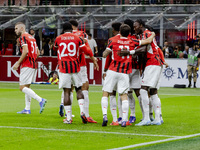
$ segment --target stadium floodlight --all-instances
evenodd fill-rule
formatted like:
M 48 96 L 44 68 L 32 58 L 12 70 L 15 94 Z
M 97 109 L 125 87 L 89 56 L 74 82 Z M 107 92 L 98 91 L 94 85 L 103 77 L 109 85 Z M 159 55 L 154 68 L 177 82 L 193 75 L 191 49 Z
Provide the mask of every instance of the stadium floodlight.
M 166 13 L 169 9 L 170 11 L 171 7 L 168 7 L 166 8 L 160 13 L 155 16 L 151 19 L 146 22 L 147 25 L 152 25 L 153 24 L 162 18 L 164 13 Z
M 37 24 L 33 26 L 31 26 L 31 29 L 37 30 L 38 29 L 45 26 L 47 23 L 49 24 L 57 20 L 57 17 L 59 17 L 63 15 L 66 11 L 71 9 L 71 7 L 70 7 L 66 9 L 62 9 L 57 13 L 53 15 L 52 16 L 42 20 L 42 21 Z
M 111 28 L 112 23 L 119 21 L 123 18 L 125 17 L 130 13 L 138 7 L 132 7 L 134 8 L 129 8 L 128 11 L 122 14 L 119 15 L 121 16 L 119 16 L 113 20 L 114 21 L 109 22 L 103 26 L 99 27 L 104 30 L 110 28 Z
M 0 30 L 4 30 L 4 29 L 16 24 L 18 22 L 26 19 L 26 15 L 27 16 L 32 13 L 38 9 L 38 7 L 34 8 L 24 14 L 21 15 L 13 19 L 12 19 L 5 23 L 1 25 L 0 26 Z
M 188 23 L 192 22 L 194 19 L 195 18 L 199 16 L 200 14 L 200 12 L 196 12 L 192 14 L 191 14 L 188 19 L 184 19 L 184 22 L 180 25 L 175 28 L 179 30 L 186 29 L 188 28 Z

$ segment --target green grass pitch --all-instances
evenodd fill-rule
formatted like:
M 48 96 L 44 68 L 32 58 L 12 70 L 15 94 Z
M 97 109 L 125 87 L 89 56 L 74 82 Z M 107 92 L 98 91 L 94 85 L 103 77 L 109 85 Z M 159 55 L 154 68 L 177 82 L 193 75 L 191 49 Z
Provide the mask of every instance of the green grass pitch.
M 43 113 L 39 115 L 39 105 L 37 101 L 32 99 L 31 110 L 31 115 L 23 115 L 15 113 L 24 109 L 24 93 L 20 92 L 18 88 L 18 83 L 10 83 L 0 82 L 0 149 L 5 150 L 12 149 L 16 150 L 27 149 L 46 149 L 50 150 L 61 149 L 97 150 L 112 149 L 126 149 L 149 150 L 199 150 L 200 144 L 200 89 L 185 89 L 163 88 L 159 89 L 159 96 L 161 100 L 164 124 L 160 126 L 150 126 L 136 127 L 134 124 L 125 128 L 118 126 L 113 127 L 109 125 L 106 127 L 101 127 L 102 119 L 101 103 L 102 90 L 102 86 L 90 86 L 89 99 L 90 97 L 90 116 L 94 118 L 98 123 L 96 124 L 82 124 L 80 116 L 80 112 L 75 93 L 72 107 L 72 111 L 75 116 L 72 125 L 64 124 L 61 118 L 58 113 L 60 104 L 61 90 L 59 90 L 57 85 L 31 85 L 31 88 L 39 95 L 48 100 L 48 102 Z M 136 101 L 136 124 L 141 120 L 141 114 L 137 98 Z M 109 109 L 108 112 L 108 124 L 112 123 L 112 117 Z

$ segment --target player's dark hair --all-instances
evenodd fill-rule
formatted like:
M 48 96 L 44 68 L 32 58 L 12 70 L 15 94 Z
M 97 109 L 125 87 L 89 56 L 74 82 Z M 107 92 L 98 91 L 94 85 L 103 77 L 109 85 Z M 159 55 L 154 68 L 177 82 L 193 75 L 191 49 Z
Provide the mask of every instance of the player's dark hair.
M 72 26 L 69 22 L 65 22 L 63 25 L 63 32 L 71 32 L 73 30 L 72 27 Z
M 153 28 L 151 26 L 147 25 L 145 25 L 145 26 L 148 30 L 153 32 Z
M 120 27 L 120 33 L 123 37 L 127 37 L 129 34 L 131 30 L 132 29 L 128 26 L 130 25 L 124 24 L 123 23 Z
M 76 20 L 72 19 L 68 21 L 72 24 L 70 25 L 72 25 L 76 27 L 78 27 L 78 22 Z
M 131 19 L 126 19 L 125 21 L 124 19 L 124 24 L 130 25 L 129 26 L 131 29 L 131 35 L 134 34 L 134 26 L 133 28 L 134 21 L 130 20 Z
M 111 23 L 113 24 L 111 25 L 114 30 L 116 31 L 120 31 L 120 26 L 123 24 L 119 22 L 113 22 L 115 23 Z
M 138 19 L 134 22 L 137 22 L 144 27 L 145 27 L 145 23 L 142 19 Z

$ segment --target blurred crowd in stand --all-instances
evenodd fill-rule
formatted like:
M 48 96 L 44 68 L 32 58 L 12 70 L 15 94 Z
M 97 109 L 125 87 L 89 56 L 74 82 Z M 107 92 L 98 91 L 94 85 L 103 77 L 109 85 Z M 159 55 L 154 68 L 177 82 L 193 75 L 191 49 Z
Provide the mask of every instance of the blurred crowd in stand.
M 200 4 L 200 0 L 2 0 L 0 2 L 0 6 L 13 5 L 19 6 L 20 5 L 28 5 L 32 6 L 41 5 L 105 5 L 110 5 L 114 4 L 118 5 L 125 4 L 162 4 Z M 26 2 L 28 1 L 28 3 Z
M 200 48 L 200 33 L 198 33 L 195 38 L 196 39 L 188 39 L 185 43 L 184 45 L 176 45 L 173 47 L 169 45 L 167 41 L 164 42 L 164 46 L 163 46 L 162 50 L 164 54 L 165 58 L 188 58 L 188 54 L 189 48 L 192 48 L 194 44 L 197 44 L 198 48 L 197 49 L 199 52 Z

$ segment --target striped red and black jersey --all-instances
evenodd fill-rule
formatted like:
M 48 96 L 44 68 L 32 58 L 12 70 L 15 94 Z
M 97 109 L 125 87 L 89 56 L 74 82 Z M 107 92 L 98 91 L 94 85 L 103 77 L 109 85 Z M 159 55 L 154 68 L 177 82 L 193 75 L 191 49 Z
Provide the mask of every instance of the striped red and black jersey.
M 117 35 L 113 37 L 108 40 L 108 44 L 107 49 L 112 51 L 112 59 L 111 63 L 108 69 L 116 72 L 128 74 L 132 72 L 132 57 L 131 55 L 125 56 L 119 56 L 118 53 L 120 51 L 124 48 L 128 50 L 132 50 L 137 46 L 141 43 L 140 42 L 136 40 L 130 40 L 130 39 L 125 37 L 121 37 Z
M 36 64 L 37 54 L 37 50 L 38 46 L 37 46 L 35 38 L 31 35 L 25 32 L 25 33 L 20 36 L 19 41 L 20 45 L 20 49 L 21 53 L 23 52 L 23 48 L 26 44 L 28 49 L 28 53 L 27 55 L 24 59 L 21 64 L 21 68 L 26 67 L 33 68 L 37 68 Z
M 92 51 L 87 40 L 88 36 L 85 32 L 76 30 L 73 30 L 73 32 L 71 32 L 78 36 L 82 38 L 83 39 L 84 39 L 85 44 L 89 51 L 90 49 Z M 85 54 L 80 52 L 79 54 L 79 58 L 80 66 L 86 66 L 86 63 Z
M 161 49 L 159 47 L 158 49 L 159 57 L 162 64 L 163 65 L 165 61 L 163 53 Z
M 134 55 L 133 57 L 132 55 L 132 69 L 140 69 L 139 59 L 138 55 Z M 136 35 L 131 35 L 131 34 L 127 37 L 130 38 L 132 40 L 138 40 Z M 136 45 L 135 50 L 140 47 L 141 46 L 137 46 Z
M 84 43 L 83 39 L 72 33 L 68 32 L 67 32 L 61 35 L 56 38 L 54 47 L 57 47 L 58 58 L 59 72 L 66 73 L 76 73 L 80 71 L 80 66 L 78 58 L 79 49 L 80 50 L 87 53 L 88 52 L 87 48 Z
M 160 60 L 158 50 L 159 48 L 155 39 L 155 37 L 152 42 L 150 44 L 147 49 L 146 58 L 147 56 L 146 65 L 146 66 L 153 65 L 158 65 L 158 66 L 162 65 L 161 61 Z M 150 32 L 147 28 L 142 34 L 141 37 L 141 39 L 144 39 L 142 40 L 146 39 L 151 36 L 151 30 Z

